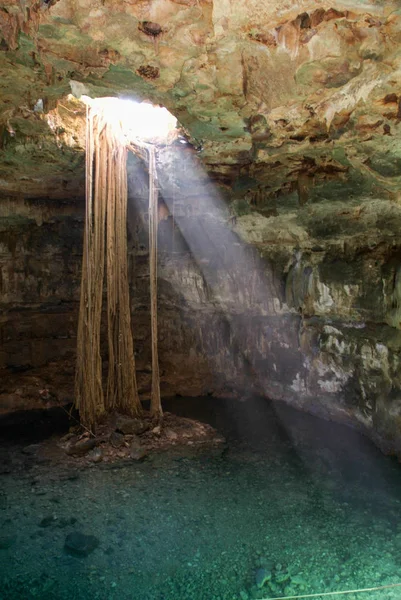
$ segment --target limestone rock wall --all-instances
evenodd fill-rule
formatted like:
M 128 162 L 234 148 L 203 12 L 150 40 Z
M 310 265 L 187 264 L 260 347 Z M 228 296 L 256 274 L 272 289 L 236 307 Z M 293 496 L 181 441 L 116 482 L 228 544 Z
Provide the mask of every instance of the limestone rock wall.
M 164 104 L 178 119 L 200 153 L 210 175 L 224 183 L 232 183 L 245 174 L 253 188 L 261 186 L 273 195 L 289 186 L 298 186 L 304 202 L 311 183 L 344 171 L 344 163 L 351 161 L 357 173 L 368 176 L 385 194 L 399 195 L 398 173 L 401 102 L 400 43 L 401 35 L 401 14 L 398 0 L 184 0 L 122 2 L 114 0 L 92 0 L 24 1 L 4 0 L 0 16 L 0 150 L 4 155 L 0 163 L 0 189 L 7 192 L 61 198 L 84 193 L 84 107 L 70 101 L 69 92 L 94 96 L 119 95 Z
M 84 92 L 94 97 L 119 94 L 163 104 L 178 118 L 187 141 L 179 152 L 162 150 L 160 163 L 160 347 L 162 386 L 164 394 L 263 394 L 364 427 L 386 450 L 401 453 L 401 406 L 399 372 L 401 305 L 400 193 L 401 77 L 401 13 L 398 0 L 150 0 L 134 2 L 73 0 L 4 2 L 0 11 L 0 405 L 7 410 L 50 396 L 45 389 L 56 385 L 59 397 L 72 395 L 83 222 L 85 107 L 77 98 Z M 131 163 L 131 191 L 130 234 L 130 271 L 139 385 L 143 395 L 149 394 L 150 368 L 146 213 L 147 177 Z M 21 373 L 30 380 L 30 394 L 20 387 Z
M 354 235 L 337 239 L 330 230 L 328 237 L 312 238 L 317 223 L 309 208 L 298 212 L 291 225 L 283 229 L 280 216 L 263 217 L 252 214 L 228 218 L 224 211 L 207 212 L 207 198 L 200 198 L 200 212 L 192 215 L 178 199 L 174 221 L 168 196 L 159 224 L 159 280 L 160 358 L 163 395 L 233 394 L 242 398 L 252 393 L 283 400 L 309 411 L 355 425 L 368 432 L 386 451 L 401 454 L 401 386 L 400 277 L 401 249 L 396 230 L 401 211 L 396 205 L 380 201 L 374 217 L 372 212 L 358 218 L 367 220 Z M 7 215 L 2 216 L 0 238 L 0 339 L 1 401 L 3 411 L 36 404 L 15 389 L 31 374 L 37 375 L 37 385 L 57 392 L 55 372 L 65 371 L 63 394 L 72 395 L 83 229 L 83 203 L 52 204 L 37 201 L 9 202 Z M 140 193 L 136 210 L 131 208 L 129 220 L 130 274 L 135 343 L 139 388 L 144 398 L 149 394 L 151 368 L 146 210 Z M 393 230 L 381 231 L 379 242 L 371 220 L 378 224 L 384 210 L 393 210 Z

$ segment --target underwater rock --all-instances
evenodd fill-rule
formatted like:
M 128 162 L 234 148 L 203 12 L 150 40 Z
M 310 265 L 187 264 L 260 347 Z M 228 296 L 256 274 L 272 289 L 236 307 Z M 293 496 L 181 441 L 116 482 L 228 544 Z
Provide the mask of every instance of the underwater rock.
M 100 543 L 98 539 L 94 536 L 90 535 L 86 535 L 79 532 L 73 532 L 68 534 L 65 541 L 64 548 L 66 552 L 73 556 L 82 557 L 86 557 L 98 547 Z
M 15 542 L 16 541 L 16 537 L 11 535 L 0 536 L 0 550 L 3 549 L 7 549 L 11 547 Z
M 41 520 L 38 527 L 46 528 L 54 524 L 58 528 L 64 528 L 68 526 L 74 525 L 78 520 L 74 517 L 68 517 L 70 518 L 63 517 L 59 518 L 55 515 L 48 515 Z
M 267 582 L 271 579 L 272 575 L 272 574 L 269 570 L 264 567 L 261 567 L 256 570 L 255 577 L 255 582 L 258 588 L 262 588 L 265 584 Z
M 63 517 L 59 519 L 58 518 L 56 525 L 58 528 L 62 529 L 68 526 L 74 525 L 77 521 L 78 520 L 74 517 L 70 517 L 68 518 Z
M 267 571 L 271 571 L 272 572 L 274 570 L 275 564 L 273 560 L 265 556 L 261 556 L 260 559 L 260 566 L 264 567 Z
M 276 573 L 275 579 L 277 583 L 282 584 L 280 583 L 284 583 L 290 580 L 291 578 L 291 576 L 289 572 L 287 571 L 281 571 L 283 572 Z
M 129 418 L 122 416 L 118 416 L 116 423 L 116 431 L 120 432 L 126 435 L 134 434 L 135 435 L 140 435 L 149 429 L 150 425 L 140 419 L 134 418 Z
M 41 519 L 39 526 L 40 527 L 45 528 L 50 526 L 50 525 L 54 524 L 57 519 L 58 518 L 54 515 L 49 515 Z

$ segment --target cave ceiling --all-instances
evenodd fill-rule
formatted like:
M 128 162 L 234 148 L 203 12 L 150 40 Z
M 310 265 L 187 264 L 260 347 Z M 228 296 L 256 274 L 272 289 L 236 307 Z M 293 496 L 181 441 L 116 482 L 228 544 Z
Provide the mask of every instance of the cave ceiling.
M 373 0 L 150 0 L 3 0 L 0 9 L 0 195 L 7 196 L 62 198 L 82 197 L 84 188 L 84 105 L 70 96 L 84 91 L 92 96 L 121 95 L 165 105 L 177 118 L 212 179 L 229 192 L 233 200 L 244 199 L 268 213 L 272 200 L 295 192 L 300 205 L 308 201 L 312 189 L 328 197 L 348 192 L 398 200 L 401 177 L 401 10 L 398 2 Z

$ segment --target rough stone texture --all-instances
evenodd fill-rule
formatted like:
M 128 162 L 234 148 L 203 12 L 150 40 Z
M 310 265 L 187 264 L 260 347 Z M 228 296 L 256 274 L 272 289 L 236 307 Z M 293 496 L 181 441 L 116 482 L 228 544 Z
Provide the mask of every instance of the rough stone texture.
M 125 435 L 135 435 L 137 436 L 142 434 L 150 428 L 150 424 L 149 423 L 137 418 L 130 418 L 119 415 L 116 421 L 116 430 L 123 433 Z
M 400 68 L 401 13 L 397 0 L 296 0 L 263 2 L 259 0 L 176 0 L 123 3 L 117 1 L 59 0 L 55 3 L 30 0 L 18 6 L 13 0 L 5 0 L 0 15 L 0 145 L 5 156 L 0 167 L 0 189 L 24 195 L 62 197 L 76 195 L 83 191 L 83 107 L 66 99 L 69 92 L 99 96 L 118 93 L 165 104 L 183 124 L 213 178 L 224 184 L 234 184 L 257 195 L 273 197 L 288 189 L 297 189 L 301 204 L 307 200 L 309 187 L 334 178 L 367 175 L 368 184 L 378 185 L 387 196 L 398 195 L 399 138 L 401 109 Z
M 387 451 L 401 455 L 401 384 L 399 370 L 401 343 L 400 151 L 401 111 L 401 13 L 398 2 L 375 0 L 269 0 L 178 0 L 133 2 L 69 0 L 18 4 L 5 0 L 0 11 L 0 365 L 2 372 L 0 395 L 2 410 L 24 407 L 26 395 L 17 382 L 22 370 L 38 388 L 37 403 L 53 395 L 52 379 L 34 378 L 41 367 L 69 373 L 65 389 L 71 394 L 82 245 L 84 162 L 84 105 L 67 94 L 121 94 L 164 104 L 180 120 L 190 144 L 160 152 L 159 311 L 162 394 L 261 394 L 294 403 L 301 408 L 361 426 Z M 150 387 L 148 260 L 146 228 L 146 177 L 135 158 L 130 158 L 130 275 L 138 378 L 141 395 L 148 396 Z
M 83 456 L 85 455 L 95 448 L 96 444 L 96 439 L 83 439 L 85 440 L 74 441 L 69 444 L 66 450 L 66 454 L 73 456 Z
M 291 402 L 301 408 L 357 425 L 374 437 L 386 451 L 400 453 L 400 366 L 401 354 L 399 274 L 401 251 L 398 233 L 401 223 L 401 206 L 388 200 L 327 201 L 294 209 L 290 202 L 269 218 L 253 211 L 231 218 L 221 197 L 206 194 L 202 171 L 196 172 L 191 153 L 184 156 L 177 150 L 166 150 L 160 170 L 163 200 L 159 232 L 159 292 L 161 380 L 163 394 L 218 395 L 256 393 Z M 26 201 L 23 205 L 30 216 L 11 229 L 9 216 L 2 257 L 2 297 L 3 301 L 1 366 L 6 374 L 19 369 L 29 369 L 67 358 L 73 366 L 82 232 L 82 204 L 68 207 L 68 218 L 53 204 L 43 222 L 37 215 L 47 211 Z M 146 221 L 146 185 L 136 158 L 130 164 L 130 180 L 137 183 L 130 193 L 130 279 L 132 283 L 133 326 L 140 393 L 146 398 L 150 391 L 149 294 L 147 237 L 144 228 Z M 182 174 L 167 180 L 172 168 L 174 174 L 179 160 Z

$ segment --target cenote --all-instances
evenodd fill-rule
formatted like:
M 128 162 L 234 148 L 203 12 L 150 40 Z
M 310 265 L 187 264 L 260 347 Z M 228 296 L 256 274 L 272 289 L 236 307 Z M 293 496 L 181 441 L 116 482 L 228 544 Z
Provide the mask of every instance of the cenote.
M 245 402 L 208 398 L 174 398 L 166 401 L 166 409 L 210 423 L 226 436 L 225 444 L 213 449 L 187 446 L 154 453 L 142 462 L 127 461 L 78 467 L 55 462 L 39 453 L 45 441 L 29 436 L 7 445 L 1 489 L 1 598 L 8 599 L 26 598 L 173 599 L 222 599 L 264 598 L 374 587 L 400 582 L 400 537 L 399 518 L 401 491 L 400 470 L 397 462 L 382 456 L 369 440 L 350 429 L 263 399 L 250 398 Z M 96 537 L 96 547 L 78 545 L 79 555 L 66 549 L 66 541 L 73 532 Z M 374 592 L 376 598 L 394 599 L 400 596 L 396 588 Z
M 305 600 L 401 600 L 401 44 L 401 12 L 398 0 L 142 0 L 127 2 L 76 0 L 5 0 L 0 15 L 0 600 Z

